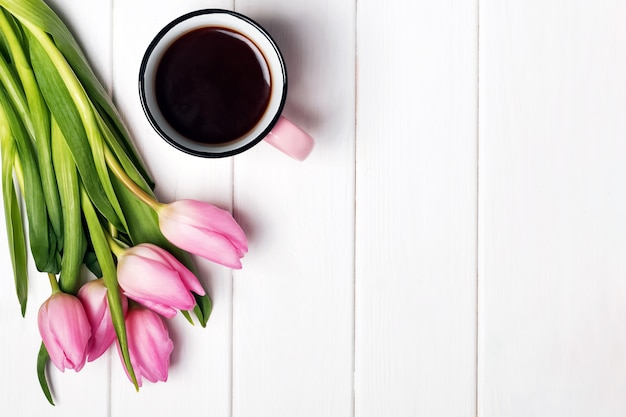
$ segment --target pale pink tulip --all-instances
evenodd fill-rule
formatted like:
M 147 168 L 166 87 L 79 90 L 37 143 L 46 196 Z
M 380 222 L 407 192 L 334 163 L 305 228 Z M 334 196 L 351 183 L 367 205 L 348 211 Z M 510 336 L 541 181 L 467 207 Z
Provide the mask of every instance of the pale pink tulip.
M 60 292 L 55 292 L 41 306 L 38 313 L 38 326 L 41 337 L 53 364 L 62 372 L 66 369 L 73 369 L 78 372 L 85 364 L 89 339 L 91 335 L 91 328 L 82 304 L 77 297 Z
M 237 269 L 241 268 L 241 259 L 248 250 L 248 245 L 246 237 L 242 229 L 229 212 L 204 202 L 193 200 L 180 200 L 163 206 L 158 212 L 160 228 L 164 236 L 173 244 L 189 252 L 222 265 Z
M 190 310 L 195 306 L 196 302 L 192 292 L 203 296 L 205 292 L 195 275 L 167 251 L 153 244 L 143 243 L 127 250 L 118 257 L 118 281 L 123 293 L 130 298 L 166 317 L 171 318 L 176 315 L 176 309 L 183 310 Z
M 150 382 L 167 381 L 170 361 L 170 355 L 173 349 L 173 343 L 169 336 L 168 330 L 159 315 L 148 309 L 137 306 L 129 308 L 125 321 L 128 337 L 128 344 L 131 363 L 140 388 L 144 378 Z M 123 365 L 123 360 L 118 343 L 118 350 Z M 126 375 L 131 379 L 125 366 Z
M 116 335 L 109 308 L 107 296 L 108 291 L 104 284 L 102 279 L 99 279 L 90 281 L 82 286 L 77 295 L 83 306 L 92 330 L 92 332 L 88 347 L 88 361 L 93 361 L 101 356 L 111 345 L 116 340 Z M 126 314 L 128 302 L 125 296 L 121 294 L 122 306 L 124 312 Z

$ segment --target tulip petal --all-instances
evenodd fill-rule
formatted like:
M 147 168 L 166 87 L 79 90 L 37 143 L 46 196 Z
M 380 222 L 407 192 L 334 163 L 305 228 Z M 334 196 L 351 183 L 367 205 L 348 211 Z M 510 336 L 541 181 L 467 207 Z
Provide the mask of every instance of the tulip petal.
M 102 321 L 107 309 L 106 296 L 107 291 L 103 284 L 101 285 L 95 285 L 96 281 L 89 282 L 81 287 L 77 295 L 83 305 L 83 307 L 91 325 L 99 323 Z
M 88 343 L 91 335 L 91 328 L 81 303 L 76 297 L 62 293 L 55 293 L 40 308 L 38 316 L 38 326 L 45 346 L 54 365 L 62 371 L 67 368 L 80 371 L 85 363 Z
M 171 225 L 162 226 L 162 230 L 164 234 L 173 244 L 186 250 L 191 253 L 225 266 L 236 269 L 241 269 L 240 252 L 227 238 L 217 233 L 199 229 L 187 224 L 178 223 L 174 229 L 170 229 Z
M 66 305 L 61 305 L 61 303 L 51 303 L 49 311 L 52 317 L 58 316 L 63 318 L 63 320 L 50 320 L 50 329 L 57 339 L 64 341 L 65 368 L 80 371 L 85 364 L 87 343 L 90 337 L 90 325 L 79 301 L 76 298 L 75 301 Z
M 155 312 L 169 319 L 173 318 L 177 315 L 177 310 L 167 305 L 155 302 L 149 299 L 145 298 L 135 297 L 135 298 L 128 296 L 135 301 Z
M 177 272 L 187 289 L 199 295 L 205 295 L 205 291 L 201 284 L 196 276 L 175 257 L 167 251 L 162 251 L 160 254 L 164 262 L 165 262 Z
M 51 361 L 61 372 L 65 372 L 65 356 L 61 347 L 55 335 L 51 331 L 49 327 L 49 322 L 47 309 L 47 305 L 45 302 L 40 308 L 38 315 L 38 323 L 39 331 Z
M 166 265 L 154 260 L 136 256 L 132 252 L 128 252 L 120 257 L 118 268 L 118 281 L 125 295 L 138 302 L 151 301 L 153 307 L 160 304 L 169 308 L 173 307 L 182 310 L 190 310 L 195 304 L 195 300 L 184 285 L 177 272 L 171 269 Z
M 179 200 L 165 206 L 159 214 L 161 225 L 163 227 L 163 221 L 167 222 L 180 223 L 223 235 L 239 250 L 241 257 L 248 251 L 247 239 L 242 229 L 232 216 L 230 212 L 207 203 L 195 200 Z
M 167 328 L 159 316 L 151 311 L 143 308 L 133 308 L 129 312 L 126 318 L 126 323 L 129 336 L 129 350 L 132 364 L 136 374 L 139 386 L 141 386 L 144 378 L 150 382 L 167 381 L 168 373 L 170 359 L 170 355 L 173 349 L 173 343 L 169 336 Z
M 161 319 L 153 315 L 147 315 L 143 314 L 136 324 L 142 325 L 134 327 L 136 334 L 135 340 L 143 345 L 140 366 L 142 370 L 142 375 L 151 382 L 166 381 L 168 376 L 169 360 L 169 356 L 173 349 L 173 343 L 169 336 L 166 328 Z
M 88 361 L 92 362 L 104 354 L 116 339 L 115 331 L 111 321 L 111 324 L 104 324 L 96 328 L 96 331 L 93 333 L 89 343 L 88 352 Z
M 107 290 L 102 279 L 98 279 L 90 281 L 82 286 L 77 295 L 83 306 L 92 330 L 88 348 L 88 361 L 91 362 L 103 355 L 116 339 L 116 335 L 108 305 Z M 128 304 L 127 298 L 122 295 L 121 299 L 123 312 L 126 313 Z
M 165 250 L 156 245 L 149 243 L 143 243 L 129 249 L 129 251 L 131 254 L 142 258 L 151 259 L 155 261 L 163 261 L 163 256 L 160 254 Z
M 226 211 L 207 203 L 199 202 L 200 204 L 191 204 L 192 210 L 195 215 L 188 224 L 206 230 L 224 235 L 240 252 L 240 257 L 248 252 L 248 241 L 241 227 L 235 220 L 230 212 Z
M 137 255 L 146 258 L 152 259 L 170 267 L 178 273 L 183 283 L 187 289 L 199 295 L 203 295 L 206 293 L 195 275 L 174 256 L 168 251 L 153 244 L 145 243 L 132 248 L 133 255 Z

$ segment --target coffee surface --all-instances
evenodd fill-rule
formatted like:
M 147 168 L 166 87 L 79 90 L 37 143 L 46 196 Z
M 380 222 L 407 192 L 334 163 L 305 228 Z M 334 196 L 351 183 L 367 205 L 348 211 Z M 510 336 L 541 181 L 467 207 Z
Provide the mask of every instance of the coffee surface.
M 163 115 L 173 128 L 190 140 L 205 144 L 220 144 L 236 140 L 251 130 L 263 115 L 270 99 L 271 83 L 268 67 L 264 57 L 252 42 L 242 35 L 225 28 L 213 27 L 206 27 L 193 30 L 181 36 L 171 44 L 164 54 L 158 66 L 155 78 L 155 92 L 158 105 Z

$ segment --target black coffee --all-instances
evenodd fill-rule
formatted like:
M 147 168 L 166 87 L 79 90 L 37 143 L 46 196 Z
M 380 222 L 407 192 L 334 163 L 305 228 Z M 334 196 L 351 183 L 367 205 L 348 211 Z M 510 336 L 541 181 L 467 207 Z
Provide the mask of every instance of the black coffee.
M 181 36 L 167 49 L 159 64 L 155 77 L 155 92 L 158 105 L 163 115 L 173 128 L 190 140 L 206 144 L 217 144 L 229 142 L 243 136 L 253 128 L 263 115 L 270 98 L 270 78 L 268 66 L 262 54 L 252 42 L 242 35 L 225 28 L 213 27 L 206 27 L 193 30 Z

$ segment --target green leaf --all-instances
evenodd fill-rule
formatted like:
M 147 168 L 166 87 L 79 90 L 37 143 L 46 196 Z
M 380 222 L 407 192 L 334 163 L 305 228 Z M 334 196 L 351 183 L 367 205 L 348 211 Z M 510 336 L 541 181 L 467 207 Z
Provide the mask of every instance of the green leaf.
M 181 313 L 188 322 L 192 325 L 194 325 L 193 319 L 191 317 L 189 312 L 185 310 L 181 310 Z
M 35 133 L 28 106 L 25 94 L 14 65 L 10 64 L 4 56 L 0 54 L 0 81 L 5 90 L 7 96 L 13 104 L 15 111 L 19 116 L 24 127 L 29 136 L 29 140 L 34 140 L 35 137 Z
M 212 311 L 212 301 L 209 296 L 208 293 L 202 296 L 198 295 L 194 293 L 194 296 L 196 300 L 196 307 L 194 308 L 194 312 L 200 321 L 201 327 L 205 327 L 208 321 Z
M 50 131 L 50 114 L 37 84 L 31 65 L 27 58 L 27 53 L 23 50 L 22 35 L 13 18 L 9 19 L 4 11 L 0 11 L 0 29 L 7 40 L 8 47 L 26 98 L 28 112 L 22 116 L 23 121 L 27 127 L 36 146 L 45 199 L 50 220 L 58 239 L 62 242 L 62 217 L 60 200 L 57 187 L 55 175 L 53 171 L 51 156 Z
M 9 56 L 10 56 L 8 51 L 8 49 L 9 51 L 8 42 L 1 30 L 0 33 L 0 54 L 2 54 L 7 60 Z
M 37 373 L 39 382 L 42 390 L 46 398 L 51 405 L 55 405 L 50 391 L 46 376 L 46 370 L 47 364 L 49 360 L 49 355 L 47 350 L 44 344 L 42 343 L 38 354 L 37 361 Z
M 115 149 L 115 153 L 120 157 L 124 154 L 124 158 L 128 159 L 133 168 L 139 174 L 150 189 L 154 188 L 155 184 L 137 151 L 126 128 L 121 121 L 121 117 L 114 106 L 111 104 L 108 96 L 104 96 L 101 100 L 100 95 L 87 89 L 95 107 L 95 111 L 105 123 L 112 135 L 111 137 L 110 146 Z M 103 102 L 108 103 L 103 108 Z M 125 166 L 125 161 L 121 163 Z
M 63 224 L 65 240 L 59 282 L 62 291 L 76 294 L 80 269 L 87 247 L 87 243 L 83 229 L 78 174 L 70 152 L 59 128 L 53 119 L 52 126 L 53 161 L 56 174 L 64 220 Z
M 107 289 L 107 297 L 113 323 L 119 343 L 124 363 L 133 383 L 138 391 L 138 384 L 130 359 L 130 355 L 128 349 L 128 342 L 119 286 L 118 284 L 116 266 L 108 242 L 105 232 L 101 224 L 97 214 L 86 192 L 82 189 L 81 198 L 83 210 L 93 245 L 99 264 L 102 269 L 104 283 Z
M 42 188 L 41 181 L 35 154 L 30 141 L 22 124 L 4 90 L 0 88 L 0 119 L 5 121 L 10 127 L 11 133 L 16 142 L 18 158 L 14 164 L 18 175 L 22 180 L 22 186 L 29 226 L 28 228 L 32 255 L 38 270 L 43 272 L 58 273 L 60 268 L 55 237 L 48 219 L 45 201 Z
M 27 248 L 22 217 L 13 180 L 13 166 L 16 155 L 15 144 L 11 135 L 10 129 L 5 119 L 4 123 L 0 122 L 0 144 L 2 159 L 2 187 L 6 226 L 9 250 L 13 269 L 15 287 L 18 300 L 20 304 L 22 316 L 25 316 L 28 294 Z
M 18 201 L 13 185 L 12 178 L 5 181 L 3 177 L 3 191 L 7 190 L 4 197 L 5 201 L 5 213 L 7 232 L 9 236 L 9 249 L 14 275 L 14 281 L 17 297 L 20 304 L 21 312 L 22 316 L 25 316 L 28 294 L 27 246 L 22 222 L 23 221 Z M 7 205 L 7 196 L 9 200 Z
M 105 160 L 107 157 L 107 152 L 112 152 L 113 155 L 119 163 L 128 177 L 136 184 L 148 194 L 153 195 L 152 188 L 152 184 L 148 183 L 126 152 L 117 140 L 112 129 L 111 125 L 106 122 L 105 118 L 94 108 L 94 112 L 99 127 L 108 148 L 105 149 Z
M 127 130 L 109 96 L 93 72 L 84 54 L 72 34 L 64 23 L 43 0 L 0 0 L 0 5 L 22 22 L 40 28 L 51 35 L 55 44 L 62 53 L 98 110 L 115 133 L 115 137 L 141 173 L 145 180 L 152 186 L 153 184 L 131 140 Z
M 63 135 L 72 154 L 75 163 L 80 174 L 81 181 L 94 204 L 103 215 L 118 229 L 125 229 L 124 224 L 117 215 L 120 210 L 116 210 L 110 200 L 106 190 L 101 181 L 101 175 L 95 161 L 88 135 L 76 105 L 63 80 L 43 47 L 38 42 L 32 41 L 30 47 L 31 59 L 36 77 L 44 97 Z
M 18 156 L 15 166 L 23 189 L 30 226 L 33 222 L 35 226 L 29 227 L 29 235 L 31 240 L 31 249 L 37 268 L 41 271 L 57 273 L 59 267 L 56 235 L 49 230 L 48 213 L 39 168 L 36 164 L 37 158 L 33 145 L 34 130 L 21 84 L 17 80 L 14 68 L 7 63 L 4 57 L 0 55 L 0 82 L 3 87 L 3 108 L 2 117 L 6 118 L 17 144 Z M 21 162 L 25 165 L 23 174 L 21 170 Z
M 98 262 L 97 257 L 94 251 L 91 249 L 86 251 L 83 262 L 88 269 L 98 278 L 102 278 L 103 276 L 102 270 Z

